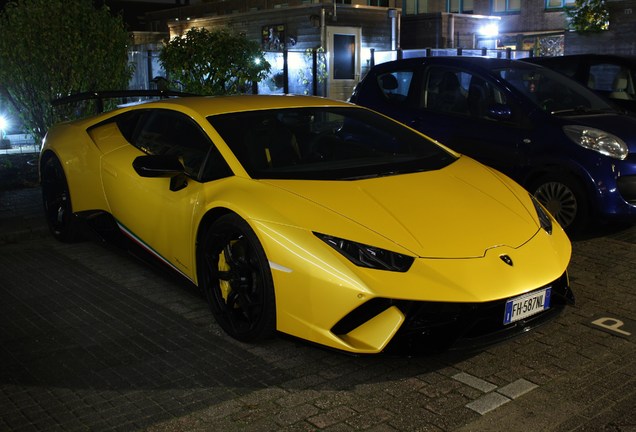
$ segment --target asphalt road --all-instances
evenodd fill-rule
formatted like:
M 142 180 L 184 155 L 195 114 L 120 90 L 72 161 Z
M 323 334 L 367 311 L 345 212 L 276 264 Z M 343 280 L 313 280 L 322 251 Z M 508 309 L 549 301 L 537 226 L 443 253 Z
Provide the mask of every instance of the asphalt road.
M 473 354 L 448 353 L 423 357 L 353 357 L 282 337 L 260 345 L 246 345 L 228 338 L 214 322 L 201 295 L 189 285 L 118 250 L 95 241 L 69 245 L 57 243 L 47 234 L 41 214 L 39 188 L 0 191 L 0 431 L 76 430 L 227 431 L 607 431 L 636 432 L 636 227 L 611 230 L 574 241 L 569 277 L 578 302 L 553 321 L 521 337 Z

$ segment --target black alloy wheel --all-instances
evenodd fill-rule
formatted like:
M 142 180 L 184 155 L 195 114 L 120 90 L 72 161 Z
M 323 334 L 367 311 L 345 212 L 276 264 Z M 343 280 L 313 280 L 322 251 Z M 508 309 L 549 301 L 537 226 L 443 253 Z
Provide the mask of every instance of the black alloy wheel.
M 200 252 L 201 284 L 214 317 L 224 331 L 234 338 L 244 342 L 251 342 L 269 338 L 275 333 L 276 321 L 275 298 L 272 277 L 268 261 L 257 237 L 247 222 L 235 214 L 229 214 L 220 218 L 211 225 L 203 240 Z
M 80 237 L 76 219 L 72 212 L 72 207 L 70 194 L 68 184 L 61 164 L 57 157 L 48 155 L 43 161 L 41 168 L 41 184 L 44 210 L 47 223 L 50 230 L 54 237 L 59 240 L 65 242 L 73 242 L 79 240 Z

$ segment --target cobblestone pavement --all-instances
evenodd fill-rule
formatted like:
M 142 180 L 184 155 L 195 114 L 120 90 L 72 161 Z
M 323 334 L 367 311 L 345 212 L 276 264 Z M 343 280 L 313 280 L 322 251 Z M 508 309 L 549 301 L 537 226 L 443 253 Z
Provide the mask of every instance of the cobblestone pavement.
M 449 353 L 424 357 L 352 357 L 281 337 L 260 345 L 246 345 L 227 338 L 213 321 L 204 300 L 195 288 L 118 250 L 95 241 L 69 245 L 57 243 L 48 235 L 41 214 L 39 188 L 0 192 L 0 431 L 110 430 L 289 431 L 611 431 L 636 432 L 636 226 L 575 241 L 569 276 L 578 302 L 553 321 L 517 339 L 468 355 Z

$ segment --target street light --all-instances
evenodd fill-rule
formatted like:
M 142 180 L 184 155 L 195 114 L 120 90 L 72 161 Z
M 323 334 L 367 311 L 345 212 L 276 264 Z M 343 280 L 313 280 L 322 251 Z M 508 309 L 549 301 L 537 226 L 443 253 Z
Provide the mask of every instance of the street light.
M 490 24 L 483 25 L 479 30 L 479 34 L 486 37 L 496 37 L 499 33 L 499 31 L 498 24 L 494 23 L 488 23 Z
M 6 117 L 2 115 L 0 115 L 0 138 L 4 139 L 6 132 L 5 132 L 9 125 L 9 123 Z
M 0 114 L 0 149 L 6 149 L 10 148 L 10 143 L 8 139 L 6 139 L 6 130 L 9 126 L 9 124 L 8 119 L 4 116 Z

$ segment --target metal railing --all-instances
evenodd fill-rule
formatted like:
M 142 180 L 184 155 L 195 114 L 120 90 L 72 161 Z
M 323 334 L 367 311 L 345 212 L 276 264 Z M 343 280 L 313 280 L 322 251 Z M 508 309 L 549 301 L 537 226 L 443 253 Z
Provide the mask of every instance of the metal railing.
M 527 58 L 532 56 L 532 51 L 528 50 L 513 50 L 509 48 L 503 49 L 488 49 L 484 48 L 478 49 L 448 48 L 424 48 L 426 49 L 396 50 L 389 51 L 370 49 L 370 66 L 394 60 L 419 57 L 444 56 L 468 56 L 513 59 Z
M 27 134 L 9 134 L 3 139 L 0 148 L 0 155 L 13 154 L 28 154 L 39 153 L 40 149 L 40 143 L 36 143 L 31 135 Z

